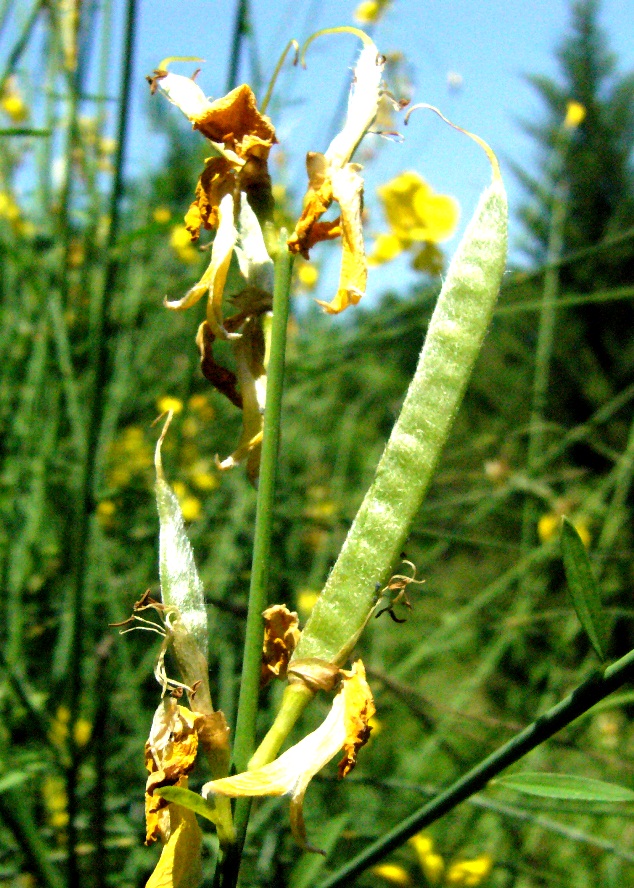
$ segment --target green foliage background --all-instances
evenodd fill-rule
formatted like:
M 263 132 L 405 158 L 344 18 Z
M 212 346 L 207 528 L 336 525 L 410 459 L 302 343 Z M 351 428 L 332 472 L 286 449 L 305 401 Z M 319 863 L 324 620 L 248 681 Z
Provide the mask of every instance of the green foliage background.
M 230 723 L 234 721 L 256 496 L 239 470 L 216 478 L 213 455 L 232 451 L 239 427 L 238 412 L 209 389 L 198 371 L 194 343 L 197 313 L 167 314 L 160 297 L 181 293 L 197 275 L 196 265 L 184 265 L 169 244 L 170 230 L 187 207 L 200 166 L 201 147 L 173 124 L 171 114 L 157 111 L 157 126 L 170 140 L 164 168 L 149 181 L 121 183 L 119 156 L 99 151 L 106 117 L 98 100 L 93 130 L 82 129 L 76 115 L 83 65 L 65 67 L 65 51 L 86 44 L 90 22 L 71 23 L 62 4 L 35 5 L 47 29 L 48 88 L 32 98 L 42 104 L 47 133 L 2 134 L 0 193 L 13 196 L 19 168 L 30 164 L 37 187 L 24 207 L 0 217 L 0 549 L 3 607 L 0 702 L 0 881 L 12 885 L 143 886 L 158 853 L 143 847 L 143 747 L 159 694 L 152 673 L 159 642 L 141 631 L 121 638 L 107 624 L 123 620 L 146 588 L 157 590 L 157 519 L 152 489 L 153 422 L 161 396 L 171 395 L 185 404 L 164 447 L 166 474 L 201 502 L 201 515 L 189 528 L 212 613 L 212 692 Z M 561 80 L 532 79 L 547 105 L 543 123 L 530 125 L 544 158 L 540 178 L 522 177 L 530 198 L 522 214 L 533 250 L 531 271 L 509 275 L 487 341 L 435 483 L 411 533 L 405 553 L 426 585 L 410 588 L 413 610 L 404 624 L 374 619 L 359 644 L 376 695 L 377 727 L 352 776 L 336 786 L 330 770 L 312 784 L 306 805 L 309 836 L 332 852 L 327 860 L 301 857 L 291 843 L 284 800 L 266 800 L 254 812 L 245 862 L 244 885 L 307 887 L 379 835 L 561 698 L 595 667 L 594 655 L 571 607 L 556 536 L 539 519 L 565 512 L 589 531 L 591 560 L 611 627 L 612 657 L 632 649 L 632 480 L 634 465 L 632 325 L 634 285 L 634 188 L 631 159 L 634 131 L 634 76 L 620 77 L 596 24 L 596 2 L 574 4 L 574 32 L 560 48 Z M 299 303 L 291 327 L 270 600 L 301 609 L 310 592 L 319 592 L 370 480 L 417 360 L 438 286 L 428 280 L 408 293 L 387 293 L 372 311 L 361 307 L 342 325 Z M 634 878 L 633 808 L 531 799 L 495 785 L 455 810 L 430 831 L 446 862 L 488 854 L 495 860 L 490 886 L 624 886 Z M 530 755 L 526 768 L 590 776 L 630 785 L 634 768 L 634 734 L 628 721 L 634 697 L 626 695 L 585 717 Z M 569 98 L 582 102 L 589 113 L 579 129 L 562 135 L 561 122 Z M 410 845 L 394 856 L 416 885 L 427 884 Z M 317 725 L 328 707 L 324 698 L 306 715 L 296 736 Z M 264 692 L 260 728 L 267 729 L 279 688 Z M 51 174 L 52 145 L 60 146 L 66 162 L 60 185 Z M 19 45 L 6 64 L 2 84 L 22 64 Z M 65 869 L 69 842 L 77 848 L 76 869 Z M 195 486 L 201 474 L 218 484 L 212 491 Z M 170 210 L 172 221 L 155 221 L 157 206 Z M 214 837 L 206 836 L 209 868 L 216 850 Z M 379 875 L 367 874 L 357 884 L 384 884 Z M 110 49 L 102 33 L 102 71 Z

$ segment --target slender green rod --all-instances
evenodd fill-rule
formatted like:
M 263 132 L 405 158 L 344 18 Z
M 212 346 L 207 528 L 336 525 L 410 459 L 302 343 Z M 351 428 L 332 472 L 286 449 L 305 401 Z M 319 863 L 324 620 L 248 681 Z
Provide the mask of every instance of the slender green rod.
M 119 269 L 119 260 L 113 251 L 119 231 L 120 206 L 124 185 L 123 173 L 128 127 L 138 0 L 127 0 L 123 55 L 114 178 L 110 198 L 110 225 L 107 241 L 107 259 L 103 284 L 94 294 L 89 338 L 92 376 L 86 437 L 87 449 L 82 464 L 78 489 L 76 532 L 72 541 L 72 561 L 74 572 L 70 602 L 71 622 L 71 654 L 69 666 L 69 699 L 72 723 L 78 718 L 83 685 L 82 674 L 84 639 L 84 608 L 88 575 L 88 564 L 91 536 L 90 527 L 95 508 L 95 493 L 99 467 L 98 449 L 108 377 L 106 297 L 114 290 Z M 77 840 L 76 816 L 79 812 L 78 783 L 78 749 L 73 751 L 73 762 L 67 773 L 68 808 L 69 812 L 67 881 L 69 888 L 79 886 L 81 881 L 75 847 Z
M 418 832 L 432 824 L 475 793 L 481 791 L 490 780 L 565 727 L 596 704 L 634 677 L 634 650 L 602 672 L 595 672 L 562 701 L 540 716 L 530 725 L 472 769 L 429 803 L 424 805 L 319 885 L 318 888 L 332 888 L 336 886 L 349 885 L 353 879 L 366 869 L 382 859 Z
M 49 860 L 49 850 L 40 838 L 37 826 L 31 815 L 19 790 L 7 789 L 0 796 L 0 817 L 11 830 L 25 857 L 25 869 L 37 878 L 38 884 L 46 888 L 65 888 L 63 880 Z
M 240 59 L 243 42 L 248 33 L 248 0 L 238 0 L 232 43 L 230 58 L 230 64 L 227 82 L 227 92 L 229 92 L 237 86 Z
M 263 636 L 262 612 L 268 604 L 267 598 L 274 500 L 280 433 L 280 422 L 285 363 L 286 336 L 289 310 L 293 255 L 286 250 L 286 235 L 284 231 L 275 268 L 271 348 L 267 376 L 267 390 L 260 472 L 257 500 L 253 556 L 243 663 L 233 755 L 233 765 L 237 773 L 246 770 L 255 748 L 255 741 Z M 235 809 L 236 844 L 228 854 L 223 867 L 225 872 L 223 885 L 227 888 L 236 883 L 250 810 L 250 799 L 239 799 Z

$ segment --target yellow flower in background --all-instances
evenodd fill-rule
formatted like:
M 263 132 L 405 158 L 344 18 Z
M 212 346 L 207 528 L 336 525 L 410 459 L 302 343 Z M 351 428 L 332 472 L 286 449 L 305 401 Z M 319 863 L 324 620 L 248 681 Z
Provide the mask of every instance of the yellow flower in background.
M 176 480 L 172 486 L 173 490 L 179 501 L 183 518 L 187 522 L 192 522 L 200 519 L 202 515 L 202 505 L 200 500 L 189 492 L 185 484 Z
M 309 589 L 304 589 L 299 591 L 297 598 L 297 605 L 300 611 L 301 611 L 305 614 L 309 614 L 319 597 L 320 593 L 321 592 Z
M 493 860 L 489 855 L 485 854 L 477 858 L 455 863 L 450 866 L 447 872 L 445 885 L 450 886 L 464 886 L 464 888 L 475 888 L 481 884 L 489 875 L 493 867 Z
M 172 215 L 170 210 L 166 207 L 160 206 L 154 210 L 152 215 L 153 219 L 156 223 L 165 224 L 170 221 Z
M 388 863 L 383 863 L 372 868 L 371 872 L 393 885 L 402 886 L 407 886 L 413 883 L 407 871 L 402 867 L 396 864 Z
M 157 402 L 157 408 L 161 414 L 171 411 L 175 415 L 183 411 L 183 402 L 178 398 L 171 396 L 162 396 Z
M 427 880 L 430 885 L 434 886 L 439 884 L 442 878 L 445 867 L 443 858 L 434 851 L 434 843 L 432 838 L 428 835 L 424 833 L 419 833 L 408 840 L 415 850 L 419 865 Z
M 0 99 L 0 107 L 13 123 L 23 123 L 29 118 L 29 111 L 20 94 L 17 84 L 17 80 L 13 74 L 8 79 L 5 85 L 3 93 Z
M 301 263 L 297 269 L 297 278 L 302 287 L 307 290 L 312 290 L 316 286 L 319 276 L 319 271 L 315 266 L 309 263 Z
M 197 262 L 200 256 L 199 251 L 193 246 L 191 236 L 185 225 L 177 225 L 172 228 L 170 236 L 170 245 L 180 260 L 187 264 L 193 264 Z
M 82 747 L 86 745 L 90 739 L 92 732 L 92 724 L 86 719 L 82 718 L 78 718 L 73 727 L 73 737 L 77 746 Z
M 561 520 L 564 513 L 555 509 L 545 514 L 539 519 L 537 527 L 538 537 L 542 543 L 546 543 L 553 539 L 561 530 Z M 582 519 L 574 519 L 572 522 L 579 535 L 585 548 L 589 548 L 592 538 L 587 523 Z
M 566 109 L 566 113 L 564 121 L 564 127 L 567 129 L 575 129 L 582 123 L 586 116 L 586 109 L 584 105 L 576 101 L 572 100 L 567 103 Z
M 375 242 L 375 248 L 367 260 L 372 264 L 381 264 L 392 260 L 403 251 L 417 244 L 424 244 L 414 261 L 416 269 L 438 274 L 437 268 L 442 269 L 442 255 L 439 250 L 430 247 L 451 237 L 455 232 L 459 219 L 459 207 L 454 198 L 446 195 L 436 194 L 428 183 L 416 172 L 405 171 L 377 189 L 390 230 L 386 233 L 379 234 Z
M 387 10 L 391 4 L 390 0 L 363 0 L 356 8 L 354 14 L 354 18 L 359 24 L 364 25 L 375 24 Z
M 62 829 L 67 826 L 69 819 L 67 807 L 68 802 L 64 779 L 58 776 L 50 775 L 44 778 L 42 786 L 42 795 L 49 825 L 54 829 Z

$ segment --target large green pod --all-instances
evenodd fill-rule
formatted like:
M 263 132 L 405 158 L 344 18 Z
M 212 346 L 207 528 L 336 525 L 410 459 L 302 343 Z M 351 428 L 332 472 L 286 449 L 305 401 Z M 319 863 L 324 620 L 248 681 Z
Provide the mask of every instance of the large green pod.
M 405 542 L 412 522 L 424 498 L 454 420 L 485 335 L 498 294 L 506 259 L 507 233 L 507 200 L 495 158 L 491 155 L 494 178 L 483 194 L 454 256 L 433 313 L 420 359 L 401 411 L 378 466 L 376 476 L 358 512 L 335 565 L 305 627 L 293 659 L 316 658 L 340 665 L 347 659 L 375 604 L 377 583 L 383 585 Z

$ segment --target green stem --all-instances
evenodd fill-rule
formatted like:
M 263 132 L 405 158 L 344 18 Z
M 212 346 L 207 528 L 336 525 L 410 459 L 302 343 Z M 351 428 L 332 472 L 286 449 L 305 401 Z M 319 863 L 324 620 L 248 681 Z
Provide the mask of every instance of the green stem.
M 0 796 L 0 816 L 6 825 L 12 832 L 25 857 L 25 869 L 34 875 L 43 888 L 63 888 L 64 882 L 49 860 L 49 851 L 39 837 L 38 829 L 19 791 L 11 790 L 5 790 Z
M 286 249 L 284 237 L 275 266 L 271 347 L 267 377 L 267 393 L 256 514 L 254 545 L 243 663 L 233 755 L 233 762 L 236 772 L 245 771 L 254 752 L 263 637 L 262 613 L 267 604 L 273 510 L 280 431 L 280 421 L 285 359 L 286 338 L 293 257 Z M 235 810 L 236 843 L 224 862 L 226 887 L 236 884 L 250 810 L 250 799 L 239 799 Z
M 232 40 L 232 44 L 230 58 L 230 65 L 227 83 L 227 92 L 229 92 L 237 86 L 240 59 L 242 46 L 244 39 L 248 33 L 248 0 L 238 0 L 234 30 Z
M 424 805 L 319 885 L 318 888 L 334 888 L 338 886 L 351 884 L 355 877 L 400 846 L 409 838 L 439 819 L 475 793 L 485 788 L 488 782 L 584 713 L 597 703 L 615 691 L 634 676 L 634 650 L 601 673 L 595 672 L 560 703 L 553 707 L 430 802 Z
M 122 63 L 121 87 L 117 133 L 117 150 L 109 210 L 110 224 L 106 246 L 108 257 L 102 286 L 95 292 L 92 300 L 89 345 L 92 372 L 86 438 L 87 449 L 82 462 L 78 492 L 76 533 L 72 542 L 71 563 L 75 566 L 70 601 L 71 625 L 70 638 L 69 689 L 71 724 L 75 722 L 79 714 L 83 682 L 82 677 L 85 615 L 84 608 L 88 578 L 88 562 L 91 538 L 90 528 L 95 509 L 95 495 L 99 463 L 98 449 L 107 382 L 107 328 L 106 297 L 113 293 L 119 269 L 119 260 L 113 252 L 119 229 L 121 199 L 123 192 L 123 171 L 131 87 L 134 39 L 136 27 L 137 0 L 128 0 Z M 81 883 L 75 848 L 77 837 L 76 819 L 79 807 L 78 790 L 78 750 L 74 749 L 74 764 L 69 770 L 67 787 L 69 802 L 68 853 L 68 886 L 73 888 Z

